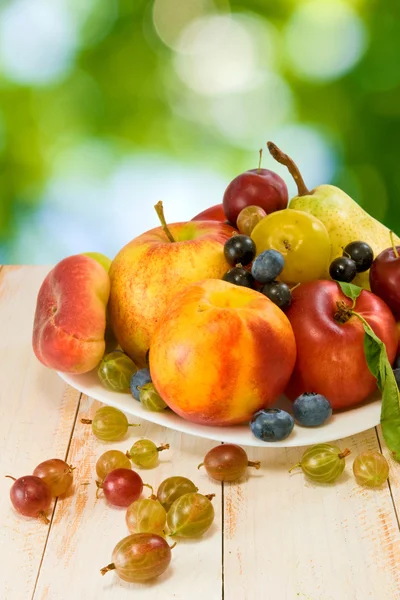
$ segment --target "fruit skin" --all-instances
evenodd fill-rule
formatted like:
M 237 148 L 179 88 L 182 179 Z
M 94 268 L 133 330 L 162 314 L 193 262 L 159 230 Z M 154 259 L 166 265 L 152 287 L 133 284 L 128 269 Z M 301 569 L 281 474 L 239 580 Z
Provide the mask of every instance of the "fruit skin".
M 92 258 L 98 262 L 107 272 L 108 274 L 112 261 L 112 260 L 105 255 L 101 253 L 95 252 L 86 252 L 81 254 L 88 256 Z
M 222 203 L 208 208 L 201 212 L 191 219 L 191 221 L 202 221 L 213 220 L 221 222 L 226 224 L 227 220 L 226 215 L 225 215 Z
M 352 301 L 342 293 L 338 284 L 332 281 L 315 281 L 301 285 L 293 291 L 292 303 L 286 314 L 292 324 L 297 346 L 297 358 L 293 373 L 285 393 L 292 401 L 305 391 L 319 393 L 328 398 L 334 410 L 352 407 L 362 402 L 377 388 L 375 379 L 369 371 L 364 353 L 364 330 L 361 322 L 354 314 L 344 325 L 333 319 L 337 311 L 337 302 L 344 302 L 347 307 L 352 307 Z M 396 323 L 390 310 L 382 300 L 370 292 L 363 290 L 356 301 L 354 310 L 363 316 L 378 337 L 385 343 L 389 361 L 393 362 L 397 349 L 397 338 Z
M 62 260 L 48 273 L 39 290 L 34 320 L 32 344 L 35 355 L 45 366 L 63 372 L 80 374 L 90 371 L 100 362 L 105 350 L 106 309 L 110 291 L 110 283 L 109 276 L 103 267 L 94 259 L 83 255 L 74 255 Z
M 288 203 L 288 192 L 286 184 L 280 176 L 274 172 L 267 169 L 260 168 L 249 170 L 239 175 L 231 181 L 225 191 L 223 198 L 223 208 L 228 221 L 236 226 L 237 218 L 242 209 L 250 205 L 254 205 L 259 206 L 264 209 L 267 214 L 286 208 Z
M 369 278 L 371 291 L 383 299 L 392 311 L 396 319 L 400 319 L 400 257 L 396 257 L 393 248 L 391 247 L 382 251 L 375 259 L 369 272 Z M 398 253 L 400 253 L 400 246 L 396 246 Z
M 323 223 L 315 217 L 306 213 L 289 208 L 279 211 L 267 216 L 259 222 L 253 230 L 251 236 L 256 245 L 257 251 L 257 256 L 266 250 L 274 249 L 280 252 L 284 258 L 284 268 L 279 277 L 284 282 L 293 285 L 317 279 L 328 279 L 328 275 L 331 246 L 328 233 Z
M 306 212 L 315 216 L 323 222 L 328 232 L 331 243 L 331 261 L 338 256 L 342 256 L 343 250 L 349 243 L 355 240 L 363 240 L 371 246 L 375 256 L 379 254 L 390 245 L 389 229 L 364 211 L 353 199 L 340 189 L 331 185 L 320 185 L 308 194 L 294 197 L 290 202 L 290 208 Z M 358 273 L 353 283 L 366 289 L 370 290 L 369 275 L 369 270 L 362 273 Z M 400 238 L 394 235 L 395 243 L 400 243 Z
M 294 401 L 293 408 L 294 417 L 302 426 L 311 427 L 319 426 L 325 423 L 332 416 L 332 408 L 329 400 L 320 394 L 310 393 L 303 393 Z
M 384 456 L 379 452 L 365 451 L 356 457 L 353 464 L 353 472 L 358 484 L 361 485 L 372 488 L 380 487 L 385 483 L 389 476 L 389 466 Z
M 245 266 L 252 262 L 256 253 L 256 247 L 251 237 L 243 234 L 239 234 L 231 237 L 224 245 L 224 251 L 225 257 L 230 265 L 234 266 L 239 263 L 243 266 Z
M 110 273 L 111 282 L 110 311 L 112 327 L 120 345 L 139 368 L 147 366 L 145 358 L 152 336 L 157 325 L 162 319 L 163 313 L 176 293 L 190 283 L 205 278 L 221 278 L 229 267 L 223 252 L 223 245 L 235 230 L 231 226 L 213 221 L 198 221 L 185 223 L 178 223 L 168 226 L 176 242 L 169 241 L 161 226 L 139 236 L 130 242 L 118 253 L 111 266 Z
M 268 442 L 280 441 L 286 439 L 291 433 L 294 427 L 294 420 L 292 416 L 285 411 L 278 409 L 267 409 L 256 412 L 251 419 L 250 426 L 252 432 L 255 437 L 263 441 Z
M 254 412 L 273 403 L 283 391 L 290 377 L 296 357 L 295 339 L 288 320 L 283 312 L 260 293 L 219 280 L 205 280 L 191 285 L 174 297 L 153 337 L 150 352 L 150 370 L 155 387 L 171 409 L 184 418 L 200 424 L 229 425 L 248 421 Z
M 263 285 L 261 292 L 264 295 L 277 305 L 281 310 L 286 310 L 290 306 L 292 299 L 291 291 L 286 283 L 278 281 L 272 281 Z
M 168 544 L 164 538 L 154 533 L 136 533 L 123 538 L 115 547 L 112 554 L 113 568 L 117 569 L 118 576 L 123 580 L 129 582 L 142 582 L 147 581 L 159 576 L 166 570 L 170 563 L 171 559 L 171 550 Z
M 52 497 L 50 489 L 44 480 L 36 476 L 28 476 L 19 477 L 13 484 L 10 490 L 10 499 L 13 506 L 17 512 L 25 516 L 32 517 L 37 517 L 44 511 L 48 509 L 52 501 Z

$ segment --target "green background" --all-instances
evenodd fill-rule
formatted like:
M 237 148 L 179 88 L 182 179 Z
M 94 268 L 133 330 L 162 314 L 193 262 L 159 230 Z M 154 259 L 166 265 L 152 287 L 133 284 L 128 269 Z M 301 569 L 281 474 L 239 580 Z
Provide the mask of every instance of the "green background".
M 220 202 L 225 187 L 235 175 L 258 164 L 258 150 L 271 138 L 297 161 L 309 187 L 329 182 L 339 185 L 369 212 L 394 230 L 400 231 L 400 142 L 400 3 L 393 1 L 297 0 L 214 0 L 86 0 L 17 0 L 0 3 L 0 263 L 53 263 L 67 255 L 82 251 L 101 251 L 113 257 L 125 242 L 158 223 L 152 206 L 162 198 L 168 221 L 187 220 L 208 206 Z M 295 190 L 286 171 L 264 153 L 263 165 L 282 173 L 292 196 Z

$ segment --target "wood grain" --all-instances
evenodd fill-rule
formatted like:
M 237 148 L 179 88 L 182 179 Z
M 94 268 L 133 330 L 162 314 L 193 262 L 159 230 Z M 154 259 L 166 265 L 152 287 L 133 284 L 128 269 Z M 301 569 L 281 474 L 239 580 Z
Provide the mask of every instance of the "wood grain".
M 84 417 L 91 418 L 100 404 L 83 395 L 69 454 L 67 460 L 77 467 L 75 474 L 75 493 L 65 500 L 58 501 L 34 600 L 64 600 L 66 584 L 71 598 L 122 600 L 138 595 L 141 599 L 162 600 L 169 598 L 176 600 L 187 600 L 191 597 L 212 600 L 222 600 L 222 574 L 221 485 L 210 480 L 204 471 L 199 471 L 197 467 L 204 455 L 215 443 L 182 434 L 141 420 L 141 427 L 132 429 L 124 441 L 111 444 L 102 443 L 93 436 L 90 426 L 80 425 L 79 418 Z M 109 506 L 104 498 L 96 499 L 95 466 L 98 457 L 108 449 L 128 450 L 135 441 L 143 436 L 159 444 L 170 443 L 170 450 L 160 453 L 160 463 L 156 468 L 148 470 L 138 470 L 144 482 L 153 486 L 155 490 L 164 478 L 180 474 L 192 479 L 203 493 L 214 493 L 215 523 L 202 539 L 194 540 L 177 540 L 170 567 L 156 582 L 145 584 L 130 584 L 123 582 L 112 572 L 101 577 L 99 570 L 110 562 L 112 550 L 118 541 L 129 534 L 125 521 L 125 510 Z M 145 489 L 144 498 L 151 493 Z
M 335 485 L 317 485 L 305 479 L 301 471 L 289 474 L 288 469 L 300 459 L 304 449 L 254 450 L 252 457 L 262 462 L 263 470 L 249 474 L 247 481 L 224 486 L 226 514 L 224 565 L 226 598 L 247 600 L 266 597 L 288 600 L 300 598 L 312 600 L 363 600 L 367 599 L 392 600 L 400 597 L 400 534 L 388 487 L 384 486 L 381 490 L 367 490 L 357 485 L 352 474 L 352 463 L 357 453 L 366 450 L 379 450 L 375 429 L 336 443 L 342 448 L 349 447 L 352 453 L 348 459 L 345 472 Z
M 31 345 L 32 326 L 37 294 L 40 285 L 49 269 L 45 267 L 3 267 L 0 271 L 0 436 L 1 443 L 0 462 L 0 546 L 1 559 L 0 580 L 1 597 L 5 599 L 28 599 L 32 595 L 49 528 L 38 520 L 25 518 L 17 514 L 10 505 L 9 492 L 12 482 L 3 475 L 10 474 L 15 477 L 30 474 L 39 462 L 54 457 L 64 458 L 68 445 L 75 413 L 78 403 L 79 393 L 66 386 L 57 375 L 40 365 L 33 353 Z

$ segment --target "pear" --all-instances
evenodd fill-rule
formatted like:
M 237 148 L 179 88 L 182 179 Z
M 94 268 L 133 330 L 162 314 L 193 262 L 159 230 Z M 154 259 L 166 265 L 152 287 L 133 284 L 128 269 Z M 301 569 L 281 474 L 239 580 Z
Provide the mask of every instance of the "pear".
M 375 257 L 391 245 L 390 230 L 370 215 L 348 195 L 338 187 L 326 184 L 317 186 L 314 190 L 308 190 L 297 166 L 291 158 L 285 154 L 272 142 L 268 142 L 267 145 L 270 153 L 275 160 L 287 167 L 295 181 L 298 189 L 298 195 L 291 199 L 289 208 L 309 213 L 318 218 L 325 226 L 329 234 L 332 247 L 330 261 L 342 255 L 345 247 L 348 243 L 355 241 L 364 241 L 371 246 Z M 369 270 L 362 273 L 358 273 L 353 283 L 370 291 L 369 278 Z M 393 235 L 395 244 L 400 244 L 400 237 Z

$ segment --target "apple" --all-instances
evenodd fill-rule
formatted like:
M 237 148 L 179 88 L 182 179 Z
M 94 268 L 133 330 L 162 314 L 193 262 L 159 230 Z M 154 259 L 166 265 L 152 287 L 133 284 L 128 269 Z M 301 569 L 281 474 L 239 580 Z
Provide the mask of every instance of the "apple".
M 337 307 L 340 302 L 351 309 L 352 301 L 344 295 L 336 282 L 320 280 L 302 284 L 292 292 L 292 303 L 286 313 L 294 332 L 297 348 L 297 358 L 293 373 L 285 394 L 292 400 L 305 392 L 316 392 L 325 396 L 335 410 L 349 408 L 363 402 L 377 387 L 375 379 L 369 370 L 364 353 L 364 332 L 362 322 L 354 315 L 350 315 Z M 398 343 L 396 322 L 389 308 L 381 299 L 371 292 L 363 290 L 357 299 L 353 310 L 363 316 L 378 337 L 385 343 L 389 361 L 392 363 L 396 355 Z
M 274 172 L 263 168 L 258 168 L 244 172 L 233 179 L 226 189 L 223 198 L 223 207 L 225 215 L 229 222 L 236 226 L 238 216 L 242 209 L 248 206 L 253 205 L 259 206 L 265 211 L 267 215 L 273 212 L 287 208 L 288 202 L 288 192 L 286 184 L 280 176 Z
M 400 246 L 396 247 L 391 234 L 392 246 L 382 251 L 374 260 L 370 269 L 369 276 L 371 291 L 383 299 L 392 311 L 396 319 L 400 319 Z
M 179 292 L 171 301 L 152 338 L 149 359 L 152 380 L 158 392 L 172 410 L 187 420 L 201 424 L 224 426 L 246 422 L 258 409 L 271 406 L 283 392 L 292 372 L 296 355 L 295 341 L 291 326 L 285 314 L 265 296 L 248 288 L 236 286 L 225 281 L 208 279 L 191 284 Z
M 193 221 L 173 224 L 167 227 L 162 212 L 162 204 L 156 205 L 162 225 L 141 235 L 130 242 L 117 254 L 110 268 L 111 287 L 110 302 L 110 315 L 112 327 L 120 346 L 132 359 L 138 367 L 146 367 L 146 353 L 150 346 L 150 341 L 157 324 L 162 320 L 164 312 L 176 293 L 190 283 L 206 278 L 220 279 L 230 267 L 224 256 L 223 245 L 235 231 L 231 226 L 214 221 Z
M 73 373 L 84 373 L 93 369 L 100 362 L 105 350 L 106 309 L 110 291 L 110 281 L 108 273 L 97 261 L 90 257 L 79 254 L 63 259 L 48 273 L 39 290 L 34 320 L 32 344 L 35 355 L 46 366 L 62 372 Z
M 204 210 L 191 219 L 193 221 L 209 220 L 213 220 L 223 222 L 227 222 L 227 219 L 223 209 L 223 204 L 218 204 Z

